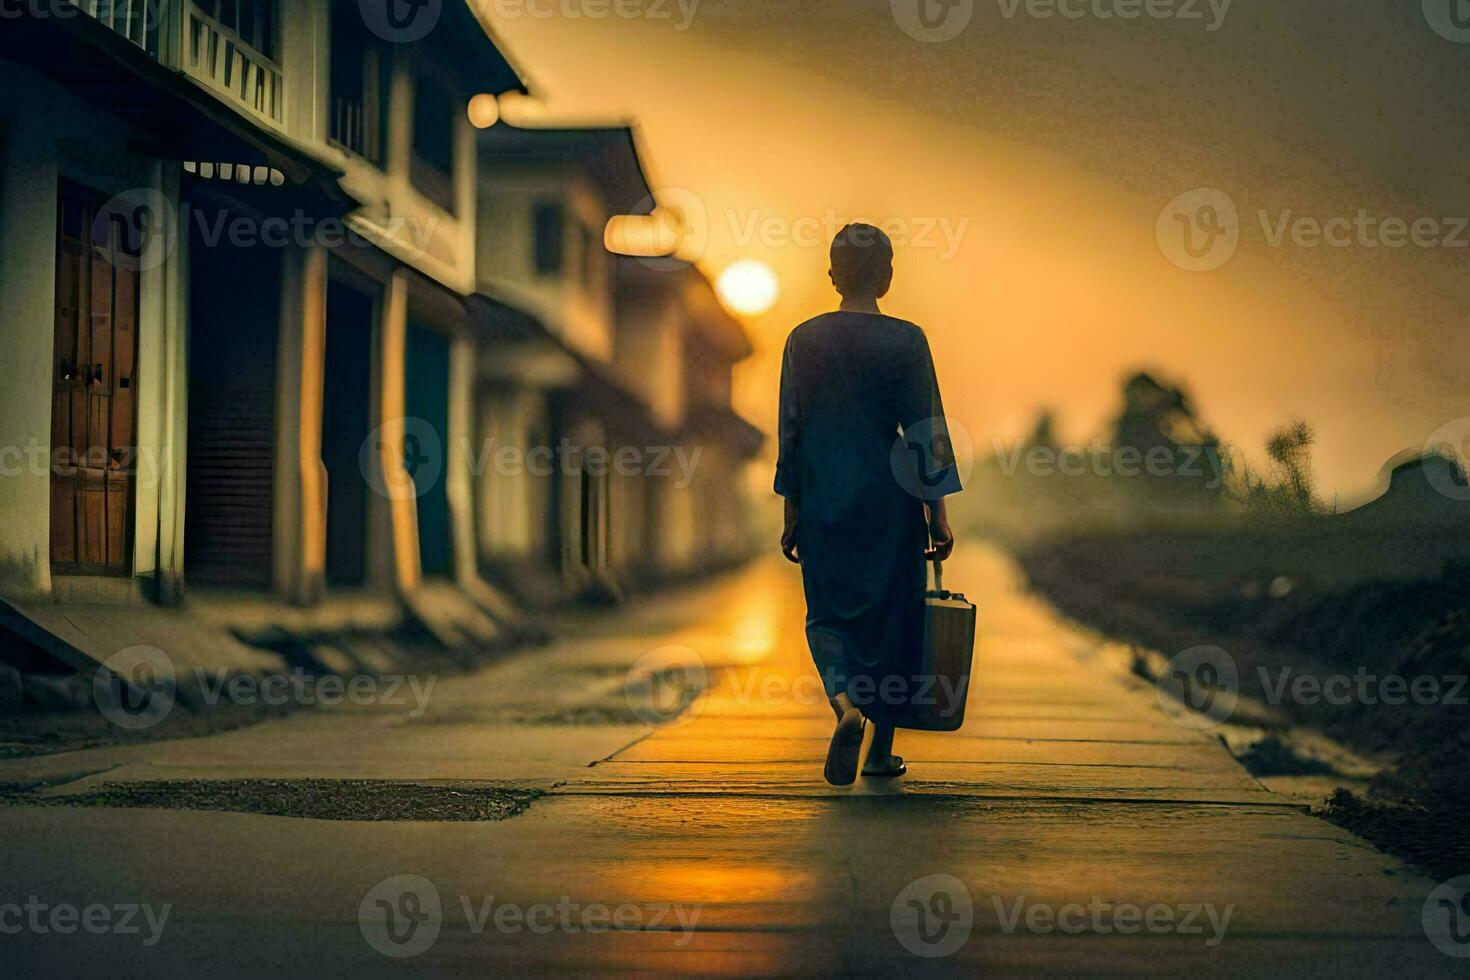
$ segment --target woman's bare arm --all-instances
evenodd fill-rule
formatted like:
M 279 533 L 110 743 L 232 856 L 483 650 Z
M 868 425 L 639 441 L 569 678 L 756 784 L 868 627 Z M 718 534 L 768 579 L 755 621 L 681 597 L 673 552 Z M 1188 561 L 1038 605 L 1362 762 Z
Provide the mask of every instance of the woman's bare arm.
M 941 498 L 925 503 L 928 515 L 931 546 L 926 552 L 926 557 L 932 560 L 945 561 L 952 553 L 955 541 L 953 533 L 949 525 L 945 498 Z

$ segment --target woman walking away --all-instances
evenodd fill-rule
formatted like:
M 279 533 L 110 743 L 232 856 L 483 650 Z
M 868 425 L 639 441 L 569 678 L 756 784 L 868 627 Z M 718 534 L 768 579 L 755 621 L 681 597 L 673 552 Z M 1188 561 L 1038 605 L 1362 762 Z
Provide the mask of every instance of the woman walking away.
M 780 546 L 787 559 L 801 564 L 808 610 L 805 634 L 837 721 L 825 764 L 825 779 L 837 786 L 854 782 L 865 726 L 870 719 L 876 727 L 862 775 L 893 778 L 907 771 L 901 757 L 892 754 L 893 734 L 913 696 L 929 690 L 915 674 L 921 656 L 926 557 L 944 560 L 954 547 L 943 498 L 962 489 L 953 460 L 932 358 L 924 333 L 915 324 L 882 314 L 877 304 L 891 286 L 893 250 L 887 235 L 869 224 L 847 225 L 832 242 L 830 278 L 841 297 L 840 308 L 796 326 L 786 342 L 780 387 L 778 463 L 774 490 L 785 498 L 785 527 Z

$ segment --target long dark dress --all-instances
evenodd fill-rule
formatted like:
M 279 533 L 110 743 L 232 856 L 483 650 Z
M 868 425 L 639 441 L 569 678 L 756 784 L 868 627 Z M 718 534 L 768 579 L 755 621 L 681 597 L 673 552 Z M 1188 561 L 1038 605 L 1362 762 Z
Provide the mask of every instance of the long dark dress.
M 844 689 L 865 714 L 879 722 L 900 723 L 910 696 L 915 693 L 922 631 L 927 535 L 923 503 L 962 489 L 949 446 L 942 403 L 927 339 L 916 325 L 880 314 L 839 312 L 821 315 L 798 326 L 786 341 L 780 390 L 779 455 L 774 490 L 798 505 L 797 542 L 808 609 L 805 633 L 829 697 Z

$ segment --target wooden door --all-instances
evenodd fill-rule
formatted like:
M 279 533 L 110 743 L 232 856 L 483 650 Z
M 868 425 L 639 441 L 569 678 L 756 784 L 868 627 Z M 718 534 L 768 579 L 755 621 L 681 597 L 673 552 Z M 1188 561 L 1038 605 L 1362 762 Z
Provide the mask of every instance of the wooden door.
M 104 213 L 99 221 L 100 195 L 73 185 L 64 185 L 60 194 L 53 384 L 51 479 L 51 557 L 53 574 L 129 574 L 131 570 L 132 500 L 136 471 L 135 408 L 138 307 L 137 234 L 124 225 L 125 215 Z

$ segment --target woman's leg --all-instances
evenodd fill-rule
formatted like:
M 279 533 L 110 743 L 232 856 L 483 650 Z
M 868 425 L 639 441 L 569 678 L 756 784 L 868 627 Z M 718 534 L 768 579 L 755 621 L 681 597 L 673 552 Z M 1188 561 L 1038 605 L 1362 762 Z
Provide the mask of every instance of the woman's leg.
M 831 698 L 831 704 L 838 719 L 829 747 L 823 775 L 830 784 L 841 786 L 850 785 L 856 778 L 866 722 L 865 718 L 846 693 L 840 693 Z
M 893 740 L 895 735 L 895 729 L 889 725 L 875 723 L 874 736 L 869 751 L 868 758 L 869 762 L 885 760 L 891 756 Z
M 902 775 L 906 770 L 902 758 L 893 754 L 892 749 L 895 732 L 894 726 L 875 723 L 874 734 L 862 771 L 866 776 L 888 777 Z
M 830 629 L 817 626 L 809 626 L 806 632 L 811 655 L 827 698 L 838 720 L 853 706 L 847 691 L 847 683 L 849 674 L 845 644 L 841 635 Z

